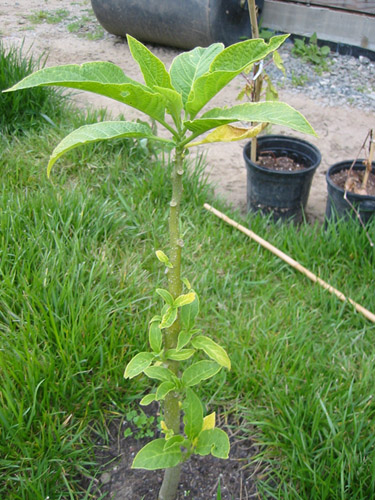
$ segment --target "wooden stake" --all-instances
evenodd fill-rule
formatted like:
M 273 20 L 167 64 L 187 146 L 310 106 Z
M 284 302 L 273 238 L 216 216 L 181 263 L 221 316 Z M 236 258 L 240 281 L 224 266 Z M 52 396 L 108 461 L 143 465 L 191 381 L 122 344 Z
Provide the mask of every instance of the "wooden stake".
M 226 215 L 206 203 L 205 203 L 203 207 L 230 225 L 242 232 L 268 250 L 294 268 L 306 276 L 312 281 L 317 283 L 344 302 L 348 302 L 354 306 L 357 311 L 371 321 L 375 323 L 375 314 L 374 314 L 362 306 L 346 296 L 338 290 L 320 278 L 286 254 L 265 240 L 260 237 L 252 231 L 226 216 Z

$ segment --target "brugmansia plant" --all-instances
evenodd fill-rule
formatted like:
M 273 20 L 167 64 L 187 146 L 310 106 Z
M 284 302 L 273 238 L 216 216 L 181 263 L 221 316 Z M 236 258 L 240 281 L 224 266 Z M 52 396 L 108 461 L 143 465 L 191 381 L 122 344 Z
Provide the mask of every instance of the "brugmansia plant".
M 264 123 L 284 125 L 298 131 L 313 134 L 312 128 L 300 113 L 282 102 L 245 103 L 226 108 L 217 107 L 201 112 L 207 103 L 236 76 L 278 48 L 287 36 L 274 36 L 267 45 L 262 39 L 247 40 L 225 48 L 220 42 L 205 48 L 198 47 L 175 57 L 168 72 L 162 62 L 137 40 L 128 35 L 128 43 L 133 57 L 140 67 L 145 83 L 140 83 L 127 77 L 119 67 L 109 62 L 91 62 L 80 65 L 68 65 L 43 69 L 27 77 L 12 87 L 10 91 L 42 86 L 61 86 L 94 92 L 109 97 L 143 112 L 169 132 L 169 138 L 157 136 L 148 124 L 125 121 L 109 121 L 82 126 L 65 137 L 52 152 L 47 169 L 49 176 L 53 164 L 66 152 L 78 146 L 96 141 L 118 138 L 144 138 L 165 143 L 173 150 L 172 193 L 169 210 L 169 248 L 166 254 L 159 249 L 155 255 L 167 267 L 168 289 L 160 288 L 155 290 L 165 302 L 160 313 L 151 319 L 149 327 L 150 352 L 139 352 L 125 368 L 125 378 L 130 379 L 143 373 L 158 383 L 157 389 L 144 396 L 139 404 L 147 405 L 154 401 L 162 402 L 163 414 L 162 430 L 164 437 L 149 442 L 135 457 L 132 467 L 150 469 L 166 469 L 158 500 L 175 500 L 180 474 L 180 466 L 192 453 L 227 458 L 229 451 L 229 441 L 225 432 L 215 427 L 215 413 L 204 416 L 203 405 L 193 388 L 216 374 L 222 369 L 231 369 L 229 357 L 223 348 L 196 328 L 195 322 L 199 309 L 199 300 L 188 281 L 181 276 L 181 254 L 183 243 L 179 230 L 179 222 L 185 164 L 184 159 L 188 149 L 194 145 L 220 141 L 228 142 L 252 137 L 260 131 Z M 237 126 L 236 122 L 253 122 L 259 124 L 253 127 Z

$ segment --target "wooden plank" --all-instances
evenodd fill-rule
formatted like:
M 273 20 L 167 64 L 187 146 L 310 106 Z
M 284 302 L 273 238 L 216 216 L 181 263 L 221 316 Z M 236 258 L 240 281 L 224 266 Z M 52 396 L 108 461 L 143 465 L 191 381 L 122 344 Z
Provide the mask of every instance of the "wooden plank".
M 299 0 L 298 4 L 299 3 L 310 5 L 321 6 L 328 8 L 338 9 L 351 11 L 359 13 L 363 13 L 369 15 L 375 15 L 375 0 L 310 0 Z M 285 0 L 289 2 L 293 0 Z
M 265 0 L 262 18 L 262 25 L 270 29 L 309 37 L 316 32 L 318 39 L 342 44 L 342 43 L 375 51 L 375 21 L 374 17 L 361 14 L 357 14 L 319 7 L 307 6 L 289 2 L 281 2 L 273 0 Z

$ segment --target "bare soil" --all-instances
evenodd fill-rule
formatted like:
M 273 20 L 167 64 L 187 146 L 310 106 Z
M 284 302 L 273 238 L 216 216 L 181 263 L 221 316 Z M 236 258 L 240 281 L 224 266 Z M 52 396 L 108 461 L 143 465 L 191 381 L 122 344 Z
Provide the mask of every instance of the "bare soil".
M 339 187 L 352 193 L 367 196 L 375 196 L 375 175 L 370 172 L 365 189 L 362 185 L 364 175 L 364 171 L 353 170 L 350 174 L 348 169 L 344 169 L 330 176 L 331 180 Z
M 137 64 L 131 59 L 128 47 L 123 39 L 107 34 L 100 40 L 91 40 L 87 38 L 97 30 L 97 23 L 94 18 L 86 20 L 90 15 L 90 4 L 88 0 L 73 2 L 66 0 L 46 0 L 42 3 L 37 0 L 3 0 L 0 10 L 0 33 L 5 44 L 21 44 L 24 39 L 25 50 L 31 47 L 34 53 L 48 52 L 49 56 L 47 65 L 63 64 L 99 60 L 111 61 L 119 65 L 131 78 L 142 78 Z M 280 90 L 280 98 L 302 112 L 313 126 L 318 136 L 309 138 L 300 134 L 292 134 L 308 140 L 317 146 L 322 154 L 322 162 L 314 177 L 307 207 L 307 216 L 310 221 L 323 221 L 327 195 L 325 175 L 329 166 L 336 162 L 356 158 L 359 150 L 369 130 L 375 123 L 375 109 L 364 111 L 354 107 L 331 107 L 316 99 L 312 100 L 300 94 Z M 200 150 L 207 155 L 207 173 L 217 193 L 242 212 L 246 213 L 246 171 L 242 154 L 244 141 L 235 143 L 201 146 Z M 125 111 L 126 118 L 145 118 L 133 109 L 122 109 L 119 104 L 93 94 L 82 93 L 75 96 L 79 105 L 106 106 L 114 114 Z M 215 105 L 232 105 L 244 84 L 240 77 L 215 98 Z M 63 8 L 69 15 L 56 25 L 45 22 L 32 24 L 28 17 L 35 12 L 46 12 L 55 13 Z M 172 60 L 180 51 L 176 49 L 149 45 L 150 49 L 169 66 Z M 71 34 L 67 28 L 74 19 L 80 24 L 77 31 Z M 291 134 L 287 129 L 274 126 L 271 133 Z
M 202 457 L 195 455 L 182 465 L 180 481 L 176 500 L 216 500 L 218 486 L 220 481 L 221 496 L 222 500 L 232 500 L 257 498 L 256 482 L 255 477 L 262 472 L 255 465 L 250 463 L 252 457 L 259 451 L 249 437 L 234 433 L 222 422 L 219 427 L 226 429 L 230 437 L 231 445 L 230 459 L 223 460 L 210 456 Z M 132 425 L 123 420 L 117 420 L 109 427 L 110 445 L 98 447 L 96 458 L 102 469 L 93 492 L 98 499 L 102 495 L 107 494 L 104 498 L 120 500 L 156 500 L 163 478 L 163 471 L 148 471 L 131 469 L 132 462 L 139 449 L 149 442 L 150 438 L 135 439 L 134 436 L 124 437 L 125 430 Z

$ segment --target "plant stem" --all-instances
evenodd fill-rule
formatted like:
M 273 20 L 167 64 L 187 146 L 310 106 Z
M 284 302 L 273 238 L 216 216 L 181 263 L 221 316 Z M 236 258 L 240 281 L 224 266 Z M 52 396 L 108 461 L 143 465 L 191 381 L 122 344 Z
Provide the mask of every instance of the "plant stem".
M 250 18 L 251 28 L 252 34 L 252 38 L 259 38 L 259 31 L 257 19 L 256 7 L 255 0 L 248 0 L 248 6 Z M 259 102 L 262 85 L 262 77 L 260 74 L 257 79 L 254 81 L 253 102 Z M 257 137 L 253 137 L 251 140 L 251 158 L 250 158 L 253 163 L 256 163 L 257 157 Z M 256 75 L 259 68 L 259 64 L 255 63 L 254 68 L 253 74 Z
M 184 154 L 184 149 L 180 147 L 176 151 L 172 174 L 172 198 L 170 204 L 169 225 L 170 251 L 170 260 L 173 266 L 168 271 L 168 283 L 169 291 L 174 298 L 178 297 L 182 293 L 181 274 L 181 252 L 183 245 L 180 235 L 179 223 L 180 221 L 180 207 L 183 189 L 182 182 Z M 165 397 L 164 408 L 164 420 L 168 429 L 173 429 L 175 434 L 179 434 L 180 430 L 180 401 L 178 396 L 175 392 L 171 392 Z M 159 494 L 159 500 L 175 500 L 180 477 L 180 465 L 165 470 L 163 482 Z M 171 327 L 166 331 L 165 338 L 165 348 L 168 349 L 176 347 L 180 330 L 180 323 L 178 318 Z M 168 361 L 167 367 L 177 375 L 178 373 L 178 362 Z
M 369 152 L 369 156 L 366 162 L 366 168 L 362 183 L 362 187 L 366 189 L 369 176 L 372 169 L 372 163 L 374 155 L 375 149 L 374 131 L 372 128 L 369 133 L 369 139 L 370 143 Z

